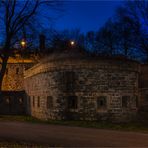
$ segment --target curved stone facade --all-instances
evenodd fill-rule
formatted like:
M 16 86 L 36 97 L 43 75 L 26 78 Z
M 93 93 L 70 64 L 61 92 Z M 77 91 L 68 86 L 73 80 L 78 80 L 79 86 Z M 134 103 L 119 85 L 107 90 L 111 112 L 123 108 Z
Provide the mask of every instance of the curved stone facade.
M 138 101 L 139 96 L 138 91 L 139 64 L 136 62 L 128 60 L 116 59 L 108 59 L 100 58 L 96 59 L 90 58 L 72 58 L 64 57 L 62 58 L 50 58 L 40 63 L 29 69 L 25 73 L 25 86 L 26 92 L 30 101 L 30 112 L 32 116 L 43 119 L 65 119 L 88 120 L 104 120 L 127 121 L 135 117 L 137 111 Z
M 148 108 L 148 64 L 143 64 L 141 65 L 140 78 L 140 83 L 139 87 L 140 97 L 140 106 L 143 106 L 144 108 Z

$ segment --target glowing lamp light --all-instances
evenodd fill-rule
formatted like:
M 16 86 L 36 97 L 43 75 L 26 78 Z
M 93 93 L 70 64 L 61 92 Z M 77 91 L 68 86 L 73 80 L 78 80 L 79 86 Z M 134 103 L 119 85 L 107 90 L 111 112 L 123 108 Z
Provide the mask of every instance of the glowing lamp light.
M 21 41 L 21 45 L 23 48 L 27 45 L 26 44 L 25 40 L 23 40 Z
M 74 43 L 76 42 L 72 41 L 70 42 L 71 46 L 74 46 L 76 44 Z

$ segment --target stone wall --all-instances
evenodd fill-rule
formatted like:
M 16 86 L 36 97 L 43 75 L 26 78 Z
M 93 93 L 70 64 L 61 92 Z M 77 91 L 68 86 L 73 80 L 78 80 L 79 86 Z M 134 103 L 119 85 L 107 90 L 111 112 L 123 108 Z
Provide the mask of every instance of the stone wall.
M 33 60 L 29 59 L 25 59 L 15 58 L 10 57 L 8 61 L 6 71 L 3 79 L 2 88 L 2 97 L 0 97 L 0 114 L 9 114 L 7 115 L 14 114 L 26 114 L 27 112 L 28 107 L 25 90 L 24 87 L 24 73 L 25 69 L 27 69 L 33 66 L 34 63 Z
M 8 62 L 6 72 L 3 79 L 2 90 L 5 91 L 20 91 L 24 90 L 24 74 L 23 72 L 26 66 L 28 66 L 28 64 L 26 65 L 27 64 L 17 63 L 11 63 L 9 64 Z
M 139 97 L 138 90 L 139 68 L 139 64 L 135 62 L 131 61 L 120 60 L 112 59 L 75 59 L 77 58 L 71 59 L 65 58 L 62 60 L 49 60 L 40 64 L 36 65 L 30 69 L 25 72 L 25 86 L 26 92 L 30 101 L 30 112 L 32 116 L 43 119 L 65 119 L 88 120 L 103 120 L 126 121 L 130 120 L 135 117 L 137 110 L 138 101 Z
M 147 64 L 143 64 L 144 65 L 141 65 L 140 80 L 139 79 L 140 85 L 139 91 L 140 95 L 140 99 L 141 97 L 140 102 L 141 106 L 145 106 L 148 107 L 148 65 Z

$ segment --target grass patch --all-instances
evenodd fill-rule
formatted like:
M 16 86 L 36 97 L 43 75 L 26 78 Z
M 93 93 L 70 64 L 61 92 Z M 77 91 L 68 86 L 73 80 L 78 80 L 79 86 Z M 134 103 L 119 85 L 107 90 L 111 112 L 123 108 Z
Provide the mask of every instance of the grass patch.
M 69 120 L 71 121 L 63 120 L 51 120 L 45 121 L 29 116 L 16 116 L 12 115 L 10 116 L 4 115 L 0 115 L 0 121 L 15 121 L 22 122 L 37 123 L 48 124 L 57 125 L 72 126 L 81 127 L 90 128 L 107 129 L 115 130 L 130 131 L 135 131 L 144 132 L 148 133 L 148 122 L 144 122 L 136 121 L 138 122 L 121 123 L 112 123 L 108 122 L 94 121 L 77 121 Z
M 0 141 L 0 147 L 7 148 L 31 148 L 29 147 L 36 148 L 41 148 L 52 147 L 56 147 L 56 145 L 41 144 L 31 143 L 20 141 Z
M 19 121 L 26 122 L 24 121 L 31 122 L 35 122 L 33 123 L 41 122 L 43 121 L 36 118 L 29 116 L 24 116 L 10 115 L 0 115 L 0 121 Z
M 107 129 L 116 130 L 128 131 L 132 131 L 147 132 L 148 134 L 148 124 L 144 123 L 137 122 L 121 123 L 114 123 L 94 121 L 55 121 L 49 120 L 51 121 L 47 121 L 47 123 L 51 124 L 72 126 L 82 127 L 89 128 Z

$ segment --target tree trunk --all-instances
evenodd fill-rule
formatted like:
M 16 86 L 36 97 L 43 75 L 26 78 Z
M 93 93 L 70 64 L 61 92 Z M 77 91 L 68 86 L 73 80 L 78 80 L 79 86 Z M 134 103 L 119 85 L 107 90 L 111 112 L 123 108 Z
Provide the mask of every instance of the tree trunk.
M 3 79 L 5 72 L 7 64 L 8 58 L 9 57 L 6 57 L 2 59 L 1 67 L 0 74 L 0 100 L 2 100 L 2 87 Z
M 7 36 L 4 48 L 3 49 L 3 57 L 0 59 L 2 59 L 1 63 L 2 61 L 1 65 L 0 74 L 0 92 L 2 92 L 2 85 L 3 79 L 5 72 L 7 64 L 8 59 L 10 55 L 10 48 L 11 38 L 9 34 L 7 34 Z
M 0 91 L 2 91 L 2 85 L 3 79 L 5 72 L 7 64 L 8 58 L 9 57 L 5 57 L 2 61 L 2 65 L 0 73 Z

